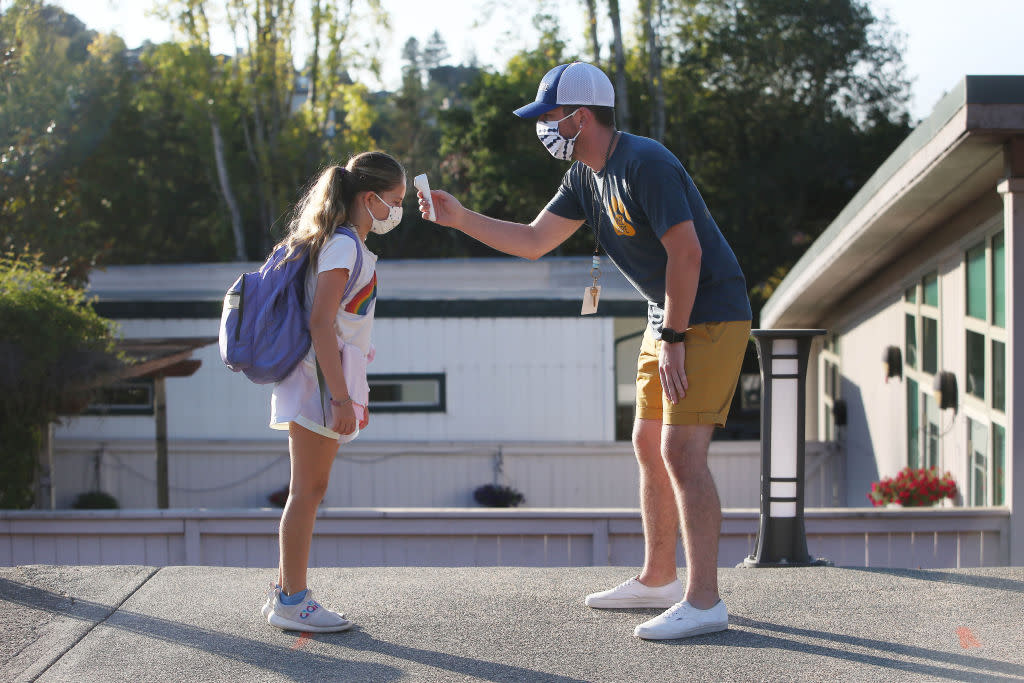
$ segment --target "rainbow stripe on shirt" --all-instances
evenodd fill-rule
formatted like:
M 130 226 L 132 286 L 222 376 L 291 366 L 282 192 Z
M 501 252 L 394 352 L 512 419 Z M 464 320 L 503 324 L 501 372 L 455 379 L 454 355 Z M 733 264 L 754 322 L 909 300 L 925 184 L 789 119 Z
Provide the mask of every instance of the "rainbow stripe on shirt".
M 375 300 L 377 292 L 377 279 L 375 271 L 370 282 L 357 292 L 343 308 L 346 312 L 358 315 L 366 315 L 369 311 L 370 307 Z

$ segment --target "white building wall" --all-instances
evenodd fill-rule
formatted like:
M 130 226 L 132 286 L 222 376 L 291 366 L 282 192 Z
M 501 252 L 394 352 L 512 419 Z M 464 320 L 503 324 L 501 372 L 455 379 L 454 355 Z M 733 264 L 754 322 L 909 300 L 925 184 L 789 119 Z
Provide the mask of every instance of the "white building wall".
M 836 329 L 841 336 L 840 351 L 841 399 L 847 402 L 847 418 L 845 453 L 846 463 L 846 504 L 853 506 L 869 505 L 866 495 L 872 482 L 882 475 L 893 473 L 905 464 L 906 443 L 905 424 L 905 384 L 895 380 L 885 381 L 882 362 L 883 349 L 889 345 L 903 346 L 903 314 L 899 298 L 890 296 L 882 305 L 865 316 L 863 320 L 849 330 Z
M 361 440 L 413 440 L 588 441 L 614 440 L 614 318 L 386 318 L 375 321 L 376 360 L 369 365 L 369 373 L 445 373 L 447 406 L 446 413 L 375 413 Z M 224 367 L 216 343 L 196 351 L 193 356 L 203 363 L 192 377 L 167 379 L 168 439 L 284 440 L 287 434 L 268 429 L 270 387 L 255 385 Z M 153 417 L 83 416 L 69 419 L 57 429 L 57 439 L 144 439 L 154 435 Z M 217 335 L 217 320 L 131 320 L 121 325 L 124 338 L 200 337 Z
M 906 379 L 883 381 L 882 351 L 891 344 L 905 352 L 904 291 L 927 273 L 937 272 L 939 280 L 939 331 L 938 370 L 955 373 L 958 384 L 958 409 L 941 411 L 939 468 L 953 474 L 963 495 L 968 482 L 967 419 L 973 412 L 965 400 L 966 354 L 965 329 L 965 252 L 993 231 L 993 218 L 974 222 L 974 230 L 962 230 L 962 236 L 939 250 L 933 250 L 926 260 L 904 259 L 887 276 L 888 286 L 856 309 L 848 311 L 834 329 L 841 337 L 841 358 L 842 399 L 847 400 L 849 421 L 846 434 L 847 505 L 864 505 L 872 482 L 886 476 L 892 476 L 907 465 L 907 424 Z M 819 401 L 816 384 L 808 384 L 808 395 Z M 930 386 L 920 385 L 920 391 L 932 391 Z M 977 419 L 988 420 L 983 412 Z

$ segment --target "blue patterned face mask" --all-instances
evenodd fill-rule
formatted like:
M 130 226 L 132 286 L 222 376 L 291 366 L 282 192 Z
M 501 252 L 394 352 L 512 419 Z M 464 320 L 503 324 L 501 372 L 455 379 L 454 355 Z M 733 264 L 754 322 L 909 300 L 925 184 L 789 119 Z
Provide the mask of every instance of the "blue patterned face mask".
M 559 133 L 558 127 L 560 122 L 574 115 L 576 111 L 556 121 L 537 121 L 536 126 L 537 137 L 554 158 L 565 161 L 571 161 L 576 139 L 582 130 L 582 126 L 572 138 L 567 138 Z

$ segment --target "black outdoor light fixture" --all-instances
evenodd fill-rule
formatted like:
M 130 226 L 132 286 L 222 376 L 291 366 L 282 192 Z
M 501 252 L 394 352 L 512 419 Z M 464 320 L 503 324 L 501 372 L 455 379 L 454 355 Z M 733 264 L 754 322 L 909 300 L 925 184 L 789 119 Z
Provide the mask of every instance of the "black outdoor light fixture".
M 847 422 L 847 405 L 845 400 L 839 399 L 834 401 L 832 412 L 834 423 L 836 427 L 846 426 Z
M 933 383 L 933 388 L 936 400 L 940 409 L 953 409 L 955 413 L 958 408 L 958 388 L 956 378 L 952 372 L 946 371 L 941 371 L 935 377 Z
M 885 380 L 895 377 L 902 379 L 903 375 L 903 366 L 901 349 L 896 346 L 887 346 L 884 351 L 883 356 L 883 363 L 885 370 Z
M 737 565 L 745 568 L 828 565 L 828 560 L 813 557 L 808 553 L 804 517 L 804 477 L 806 374 L 811 345 L 815 337 L 825 334 L 826 330 L 814 329 L 752 330 L 760 362 L 762 383 L 761 420 L 761 480 L 759 528 L 754 553 Z

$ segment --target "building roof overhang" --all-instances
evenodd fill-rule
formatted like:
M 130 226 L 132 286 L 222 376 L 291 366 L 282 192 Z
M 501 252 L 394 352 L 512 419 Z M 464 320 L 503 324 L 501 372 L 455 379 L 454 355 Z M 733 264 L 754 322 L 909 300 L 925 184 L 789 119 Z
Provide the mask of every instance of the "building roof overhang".
M 998 182 L 1007 174 L 1004 148 L 1009 138 L 1024 135 L 1024 76 L 967 76 L 939 102 L 932 114 L 922 122 L 879 168 L 819 238 L 797 262 L 761 310 L 761 328 L 795 328 L 814 327 L 846 297 L 950 217 L 987 192 L 995 194 Z

